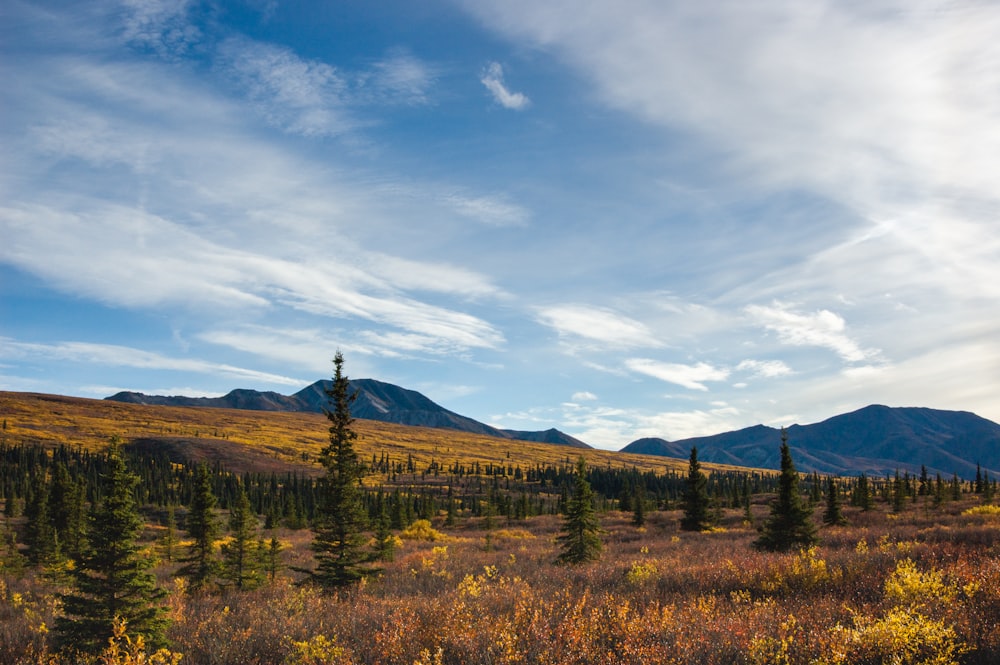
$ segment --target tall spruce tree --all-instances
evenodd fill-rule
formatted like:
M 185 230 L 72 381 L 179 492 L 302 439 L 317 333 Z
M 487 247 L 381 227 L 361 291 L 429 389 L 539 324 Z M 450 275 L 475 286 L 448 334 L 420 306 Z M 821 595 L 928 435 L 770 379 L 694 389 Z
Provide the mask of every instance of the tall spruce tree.
M 689 459 L 689 469 L 682 501 L 683 516 L 680 523 L 680 529 L 687 531 L 703 531 L 710 529 L 713 521 L 710 506 L 710 498 L 707 491 L 707 478 L 702 471 L 697 455 L 697 448 L 693 445 Z
M 365 547 L 366 539 L 363 531 L 367 526 L 367 514 L 362 501 L 360 483 L 363 476 L 363 468 L 352 444 L 358 435 L 353 431 L 350 407 L 357 395 L 351 392 L 348 378 L 343 373 L 344 358 L 338 350 L 333 361 L 335 370 L 332 385 L 326 392 L 330 404 L 325 413 L 329 423 L 329 444 L 322 452 L 320 459 L 326 469 L 326 474 L 318 483 L 318 500 L 314 540 L 311 546 L 317 563 L 316 569 L 309 574 L 311 580 L 327 590 L 349 585 L 363 578 L 377 573 L 378 569 L 370 565 L 376 555 Z
M 215 541 L 219 534 L 219 524 L 214 511 L 217 501 L 212 491 L 211 472 L 205 463 L 198 465 L 195 474 L 193 495 L 188 509 L 186 530 L 192 541 L 185 556 L 180 560 L 185 564 L 176 572 L 179 576 L 189 578 L 191 590 L 204 589 L 214 581 L 219 565 L 215 550 Z
M 167 592 L 157 587 L 155 575 L 151 571 L 154 561 L 136 542 L 144 524 L 135 506 L 134 493 L 138 478 L 129 472 L 117 442 L 113 440 L 107 456 L 106 471 L 102 479 L 101 501 L 92 513 L 89 543 L 72 570 L 73 591 L 61 596 L 65 615 L 56 619 L 55 628 L 58 643 L 63 650 L 97 654 L 107 645 L 116 620 L 125 620 L 129 636 L 143 636 L 149 646 L 157 648 L 165 645 L 165 632 L 168 622 L 163 604 Z
M 263 543 L 258 544 L 258 531 L 259 523 L 257 515 L 253 512 L 248 496 L 242 483 L 238 487 L 237 494 L 230 508 L 229 523 L 230 541 L 222 546 L 222 555 L 221 578 L 228 585 L 240 590 L 256 589 L 263 581 Z
M 26 522 L 24 539 L 27 546 L 27 556 L 30 563 L 41 566 L 46 566 L 54 563 L 61 557 L 56 531 L 53 525 L 49 508 L 49 485 L 43 472 L 38 472 L 33 478 L 25 509 Z
M 841 504 L 840 491 L 834 478 L 831 475 L 827 480 L 827 488 L 826 503 L 822 519 L 824 524 L 832 526 L 846 525 L 847 521 L 842 511 Z
M 557 538 L 562 550 L 558 558 L 559 563 L 577 564 L 599 559 L 603 546 L 600 536 L 602 532 L 594 506 L 594 493 L 586 477 L 586 460 L 581 456 L 578 460 L 573 482 L 573 491 L 568 499 L 562 532 Z
M 758 549 L 772 551 L 787 551 L 797 546 L 808 547 L 817 541 L 816 528 L 812 521 L 810 508 L 803 502 L 798 489 L 799 477 L 794 465 L 787 439 L 787 431 L 782 427 L 781 434 L 781 471 L 779 479 L 779 494 L 777 500 L 772 503 L 770 515 L 754 545 Z

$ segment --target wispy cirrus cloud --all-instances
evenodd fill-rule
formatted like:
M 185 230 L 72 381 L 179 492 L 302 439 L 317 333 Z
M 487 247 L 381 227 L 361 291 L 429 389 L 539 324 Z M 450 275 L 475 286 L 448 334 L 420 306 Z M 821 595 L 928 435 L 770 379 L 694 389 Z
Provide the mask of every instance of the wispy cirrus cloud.
M 693 390 L 704 391 L 709 390 L 705 383 L 724 381 L 729 377 L 730 373 L 729 369 L 716 367 L 704 362 L 700 362 L 693 365 L 663 362 L 645 358 L 629 358 L 625 364 L 631 371 L 647 375 L 669 383 Z
M 336 68 L 324 62 L 303 59 L 289 49 L 271 44 L 252 42 L 242 37 L 233 37 L 219 45 L 217 67 L 245 91 L 256 108 L 269 123 L 285 131 L 306 136 L 336 136 L 355 129 L 360 125 L 359 121 L 351 117 L 346 107 L 348 81 Z
M 50 344 L 22 342 L 0 336 L 0 358 L 42 357 L 63 361 L 110 366 L 128 367 L 152 370 L 163 370 L 228 376 L 234 379 L 301 387 L 305 382 L 300 379 L 243 368 L 227 364 L 196 359 L 168 357 L 155 352 L 116 345 L 69 341 Z
M 780 360 L 768 360 L 764 361 L 758 360 L 748 359 L 740 362 L 736 367 L 736 371 L 747 372 L 755 376 L 765 378 L 771 378 L 790 375 L 794 372 L 786 363 Z
M 489 91 L 496 102 L 505 108 L 518 111 L 526 109 L 531 103 L 529 98 L 522 93 L 509 90 L 504 81 L 504 74 L 502 65 L 496 62 L 491 62 L 484 68 L 480 81 Z
M 540 308 L 537 313 L 538 321 L 555 330 L 560 337 L 571 343 L 576 342 L 586 344 L 598 343 L 621 349 L 640 347 L 660 347 L 662 343 L 647 325 L 612 310 L 585 305 L 570 304 Z
M 850 362 L 859 362 L 878 356 L 879 350 L 862 349 L 860 345 L 847 334 L 846 322 L 840 315 L 825 309 L 805 314 L 792 311 L 789 306 L 781 303 L 775 303 L 771 306 L 753 305 L 747 306 L 744 311 L 755 323 L 775 333 L 782 343 L 795 346 L 810 346 L 826 348 L 835 352 L 844 360 Z

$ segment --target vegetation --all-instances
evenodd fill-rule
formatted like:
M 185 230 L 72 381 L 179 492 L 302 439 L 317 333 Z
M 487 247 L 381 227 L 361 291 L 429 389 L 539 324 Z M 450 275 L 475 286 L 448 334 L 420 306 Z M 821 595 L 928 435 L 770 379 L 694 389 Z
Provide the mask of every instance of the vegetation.
M 537 459 L 520 449 L 460 447 L 476 439 L 413 430 L 413 447 L 386 448 L 363 423 L 349 424 L 367 467 L 357 494 L 366 516 L 363 550 L 383 542 L 393 555 L 384 557 L 380 574 L 330 594 L 298 570 L 315 568 L 311 525 L 322 511 L 318 444 L 296 462 L 277 450 L 271 456 L 290 465 L 282 470 L 248 466 L 249 453 L 223 448 L 226 458 L 168 459 L 156 446 L 124 445 L 117 456 L 127 465 L 126 482 L 113 483 L 115 458 L 81 447 L 35 445 L 22 438 L 0 446 L 0 662 L 20 665 L 177 663 L 208 665 L 283 663 L 530 663 L 849 664 L 925 663 L 975 665 L 1000 662 L 1000 507 L 991 504 L 986 476 L 977 495 L 974 483 L 907 476 L 863 479 L 868 505 L 841 505 L 847 525 L 819 529 L 819 543 L 775 551 L 753 547 L 781 504 L 797 505 L 811 525 L 822 521 L 833 492 L 854 497 L 862 481 L 856 478 L 825 479 L 795 474 L 791 459 L 781 474 L 698 465 L 713 522 L 711 530 L 682 531 L 689 478 L 679 466 L 645 467 L 584 450 L 585 465 L 566 460 L 565 450 L 551 446 Z M 145 602 L 172 621 L 161 630 L 170 651 L 137 619 L 111 619 L 110 628 L 80 656 L 58 653 L 58 625 L 73 617 L 58 598 L 82 594 L 73 571 L 89 568 L 84 555 L 72 554 L 51 507 L 69 477 L 86 512 L 106 510 L 115 485 L 126 485 L 141 526 L 130 542 L 167 594 Z M 191 593 L 183 562 L 168 560 L 168 549 L 190 550 L 173 532 L 188 533 L 206 487 L 216 502 L 206 511 L 219 527 L 211 541 L 225 563 L 199 593 Z M 603 546 L 599 563 L 557 566 L 571 514 L 589 506 Z M 26 563 L 27 536 L 47 524 L 55 535 L 57 556 Z M 260 574 L 240 587 L 234 574 L 240 541 Z M 81 534 L 84 552 L 102 550 L 99 519 Z M 643 527 L 635 524 L 636 505 L 645 496 Z M 45 511 L 23 510 L 44 493 Z M 18 438 L 28 431 L 5 414 Z
M 357 435 L 351 427 L 353 420 L 350 413 L 350 405 L 356 395 L 349 394 L 349 380 L 343 373 L 343 356 L 338 350 L 334 359 L 335 370 L 332 387 L 327 392 L 331 407 L 325 413 L 330 422 L 329 431 L 330 443 L 323 451 L 320 458 L 327 472 L 318 485 L 319 496 L 314 539 L 312 546 L 317 562 L 316 570 L 308 572 L 312 581 L 327 589 L 346 586 L 376 572 L 375 568 L 368 565 L 375 557 L 374 553 L 365 549 L 366 537 L 364 533 L 368 520 L 366 511 L 361 498 L 361 486 L 364 470 L 353 447 Z
M 697 458 L 697 448 L 693 446 L 690 454 L 687 481 L 683 498 L 683 517 L 681 521 L 681 529 L 687 531 L 703 531 L 711 528 L 712 518 L 710 511 L 710 499 L 707 492 L 707 479 Z
M 61 595 L 63 614 L 54 622 L 59 644 L 71 651 L 98 654 L 114 635 L 117 623 L 129 626 L 133 635 L 141 636 L 153 648 L 165 645 L 165 630 L 168 622 L 162 602 L 167 593 L 156 586 L 156 578 L 150 571 L 154 561 L 136 542 L 144 524 L 134 504 L 133 489 L 139 478 L 128 472 L 119 446 L 114 441 L 107 455 L 107 470 L 101 485 L 101 500 L 92 515 L 88 549 L 80 555 L 72 572 L 71 590 Z
M 781 472 L 777 499 L 772 503 L 770 517 L 764 525 L 761 533 L 754 545 L 760 549 L 774 551 L 787 551 L 797 547 L 801 548 L 811 546 L 817 541 L 816 527 L 812 520 L 812 509 L 804 503 L 799 491 L 799 476 L 795 469 L 787 439 L 787 432 L 782 427 L 781 434 L 782 442 L 780 454 L 780 462 Z M 817 478 L 814 487 L 819 487 Z
M 562 534 L 558 538 L 561 548 L 561 552 L 557 560 L 563 563 L 578 564 L 599 559 L 603 547 L 600 537 L 601 529 L 594 506 L 594 495 L 592 489 L 586 479 L 586 460 L 581 457 L 578 461 L 572 495 L 567 505 Z

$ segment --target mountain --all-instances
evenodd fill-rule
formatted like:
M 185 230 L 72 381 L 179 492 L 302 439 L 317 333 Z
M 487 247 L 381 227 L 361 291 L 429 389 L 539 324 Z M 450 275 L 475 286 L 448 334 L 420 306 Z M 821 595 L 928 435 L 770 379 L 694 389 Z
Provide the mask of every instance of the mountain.
M 554 429 L 538 432 L 527 432 L 498 429 L 446 409 L 418 392 L 372 379 L 352 379 L 349 388 L 358 395 L 351 407 L 352 417 L 413 426 L 449 429 L 504 438 L 556 444 L 590 449 L 587 444 Z M 242 389 L 234 390 L 222 397 L 153 396 L 132 392 L 120 392 L 104 399 L 135 404 L 208 407 L 266 411 L 322 412 L 329 402 L 325 390 L 332 386 L 331 380 L 320 380 L 289 396 L 276 393 Z
M 931 474 L 940 473 L 949 479 L 954 472 L 965 478 L 974 477 L 977 464 L 992 474 L 1000 475 L 1000 425 L 969 412 L 936 410 L 925 408 L 895 408 L 879 405 L 872 405 L 850 413 L 836 416 L 812 425 L 792 425 L 786 429 L 797 470 L 808 472 L 883 475 L 899 470 L 918 474 L 923 464 Z M 780 430 L 762 424 L 732 432 L 671 442 L 654 438 L 640 439 L 629 444 L 621 451 L 683 458 L 688 456 L 692 446 L 697 446 L 699 460 L 703 461 L 762 468 L 779 468 Z

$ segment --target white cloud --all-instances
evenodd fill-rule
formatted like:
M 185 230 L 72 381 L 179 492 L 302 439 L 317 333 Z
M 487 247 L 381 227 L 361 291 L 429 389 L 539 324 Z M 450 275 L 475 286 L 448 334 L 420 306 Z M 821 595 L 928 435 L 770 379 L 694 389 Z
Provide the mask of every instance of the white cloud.
M 573 394 L 571 398 L 572 402 L 576 403 L 577 402 L 595 401 L 598 399 L 597 395 L 591 392 L 587 391 L 581 391 Z
M 542 308 L 538 309 L 538 318 L 541 323 L 556 330 L 561 337 L 585 342 L 606 344 L 616 348 L 657 347 L 663 345 L 646 325 L 612 310 L 584 305 L 563 305 Z
M 513 110 L 525 110 L 530 104 L 530 99 L 521 92 L 511 92 L 504 83 L 504 75 L 502 66 L 496 62 L 490 62 L 482 73 L 480 81 L 491 93 L 495 101 L 505 108 Z
M 725 381 L 729 375 L 729 370 L 715 367 L 703 362 L 691 365 L 662 362 L 650 359 L 638 358 L 626 359 L 626 366 L 632 371 L 654 377 L 660 380 L 693 390 L 708 391 L 705 382 Z
M 144 350 L 116 345 L 81 342 L 62 342 L 54 344 L 28 343 L 0 337 L 0 358 L 43 358 L 63 361 L 154 370 L 165 370 L 226 376 L 243 380 L 301 387 L 305 382 L 299 379 L 199 359 L 175 358 Z
M 737 365 L 736 370 L 748 372 L 755 376 L 766 378 L 771 378 L 789 375 L 793 373 L 790 367 L 782 361 L 778 360 L 772 360 L 764 361 L 748 359 L 742 361 Z
M 350 117 L 345 108 L 348 82 L 334 67 L 319 61 L 304 60 L 288 49 L 270 44 L 251 41 L 245 38 L 231 38 L 219 46 L 219 68 L 244 89 L 254 105 L 269 123 L 288 132 L 308 136 L 335 136 L 356 128 L 359 123 Z
M 835 313 L 825 309 L 808 314 L 802 314 L 791 311 L 788 306 L 781 303 L 776 303 L 772 306 L 750 305 L 746 307 L 745 311 L 755 323 L 776 333 L 782 343 L 795 346 L 813 346 L 827 348 L 833 351 L 847 362 L 859 362 L 878 355 L 877 351 L 861 349 L 857 343 L 846 334 L 846 321 Z
M 496 226 L 524 226 L 530 217 L 530 212 L 521 206 L 510 202 L 504 197 L 484 196 L 471 197 L 455 195 L 450 195 L 444 200 L 457 212 L 462 215 L 479 221 L 485 224 Z
M 371 88 L 375 95 L 374 101 L 400 102 L 410 104 L 424 104 L 429 102 L 428 92 L 435 80 L 435 73 L 426 63 L 407 53 L 395 53 L 373 64 L 370 72 L 363 72 L 357 75 L 362 96 L 365 89 Z

